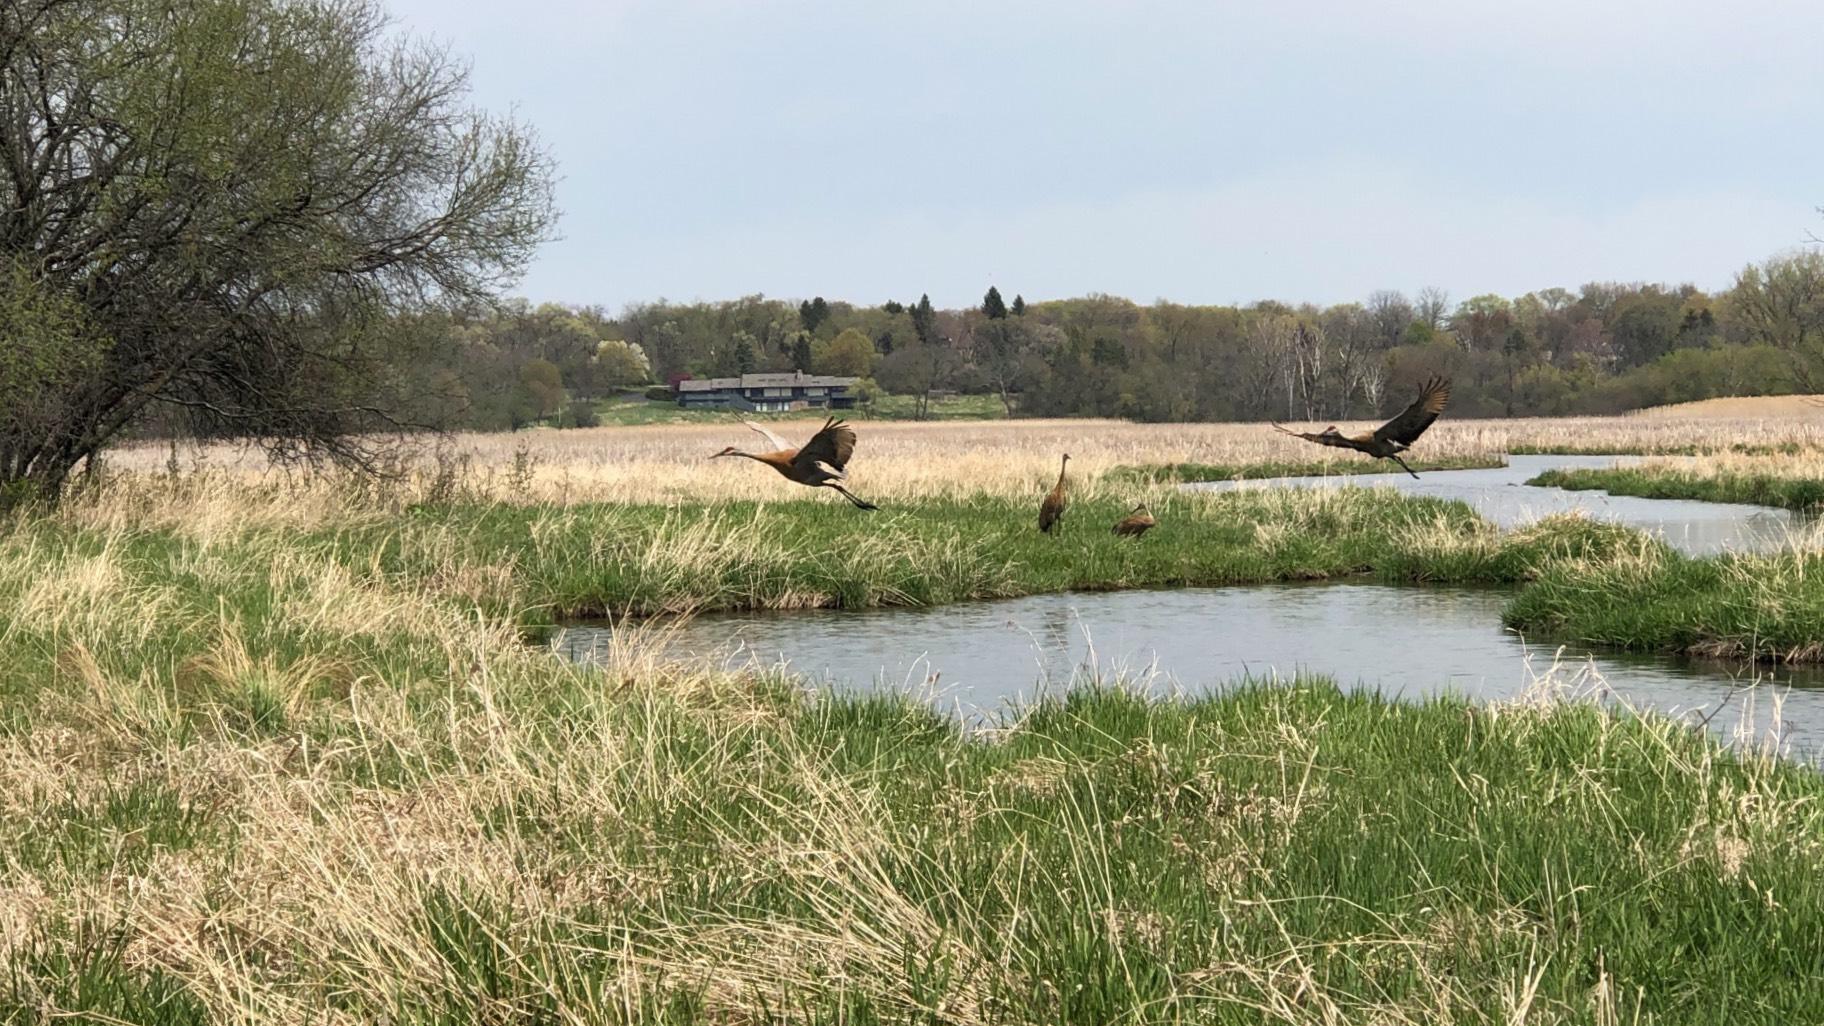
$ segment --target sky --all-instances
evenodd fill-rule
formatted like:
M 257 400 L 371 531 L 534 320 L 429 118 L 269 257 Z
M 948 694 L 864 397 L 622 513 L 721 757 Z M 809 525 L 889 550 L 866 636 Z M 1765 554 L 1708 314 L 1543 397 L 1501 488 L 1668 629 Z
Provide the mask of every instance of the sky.
M 544 245 L 517 291 L 533 300 L 619 307 L 636 301 L 823 296 L 867 305 L 927 293 L 940 308 L 976 304 L 990 284 L 1031 301 L 1106 292 L 1145 302 L 1356 301 L 1381 288 L 1445 287 L 1455 299 L 1604 280 L 1728 285 L 1740 267 L 1824 236 L 1824 3 L 1391 0 L 1382 3 L 1052 2 L 629 0 L 384 0 L 402 31 L 445 44 L 470 60 L 473 104 L 531 125 L 558 163 L 559 238 Z

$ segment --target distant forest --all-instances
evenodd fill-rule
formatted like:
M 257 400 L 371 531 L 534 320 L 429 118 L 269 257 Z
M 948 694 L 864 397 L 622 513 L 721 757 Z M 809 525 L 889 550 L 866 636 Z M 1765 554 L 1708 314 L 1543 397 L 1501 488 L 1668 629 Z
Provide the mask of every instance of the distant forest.
M 681 379 L 796 369 L 861 377 L 863 395 L 991 394 L 1014 416 L 1095 416 L 1160 421 L 1289 419 L 1327 421 L 1375 416 L 1396 407 L 1429 374 L 1454 379 L 1453 415 L 1476 417 L 1596 414 L 1719 396 L 1824 391 L 1824 254 L 1805 249 L 1744 268 L 1729 289 L 1711 294 L 1689 285 L 1594 283 L 1509 297 L 1487 294 L 1457 300 L 1438 289 L 1375 292 L 1360 302 L 1325 306 L 1264 301 L 1245 306 L 1191 306 L 1102 295 L 1034 302 L 990 288 L 978 307 L 937 310 L 924 295 L 867 306 L 818 298 L 791 302 L 756 295 L 715 303 L 640 302 L 612 315 L 598 308 L 517 303 L 416 317 L 413 364 L 400 370 L 417 382 L 425 420 L 452 427 L 506 429 L 578 411 L 572 422 L 590 422 L 585 408 L 597 398 L 642 385 L 657 390 Z

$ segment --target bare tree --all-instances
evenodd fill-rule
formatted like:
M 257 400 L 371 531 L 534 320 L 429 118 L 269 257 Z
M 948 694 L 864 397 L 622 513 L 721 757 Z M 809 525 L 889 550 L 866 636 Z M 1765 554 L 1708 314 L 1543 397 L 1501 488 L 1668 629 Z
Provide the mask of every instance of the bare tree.
M 1413 306 L 1401 292 L 1394 290 L 1377 290 L 1368 297 L 1367 308 L 1381 347 L 1385 349 L 1400 345 L 1416 315 Z
M 1415 319 L 1436 331 L 1442 327 L 1450 311 L 1449 295 L 1447 291 L 1435 286 L 1427 286 L 1418 292 L 1415 304 Z
M 256 438 L 277 459 L 323 457 L 370 466 L 379 449 L 366 429 L 402 426 L 403 398 L 389 388 L 397 313 L 437 300 L 485 301 L 516 276 L 553 222 L 549 161 L 523 128 L 465 107 L 466 73 L 449 53 L 398 38 L 375 0 L 11 0 L 0 7 L 0 319 L 6 345 L 44 370 L 21 380 L 0 376 L 0 410 L 31 398 L 31 416 L 0 416 L 0 498 L 58 494 L 72 469 L 152 408 L 182 410 L 200 432 Z
M 1324 391 L 1331 398 L 1328 407 L 1331 415 L 1340 417 L 1348 414 L 1355 396 L 1363 392 L 1365 376 L 1381 361 L 1383 349 L 1375 318 L 1366 308 L 1355 304 L 1341 304 L 1324 311 L 1321 321 L 1323 335 L 1332 356 L 1328 387 Z

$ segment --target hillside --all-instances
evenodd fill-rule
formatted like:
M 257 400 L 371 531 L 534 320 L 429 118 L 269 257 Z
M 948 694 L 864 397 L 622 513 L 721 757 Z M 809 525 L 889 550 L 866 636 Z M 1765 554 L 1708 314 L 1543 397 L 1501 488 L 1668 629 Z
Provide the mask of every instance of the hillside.
M 1741 418 L 1810 416 L 1824 418 L 1824 395 L 1785 395 L 1752 397 L 1722 397 L 1699 401 L 1651 407 L 1635 411 L 1630 416 L 1660 418 Z

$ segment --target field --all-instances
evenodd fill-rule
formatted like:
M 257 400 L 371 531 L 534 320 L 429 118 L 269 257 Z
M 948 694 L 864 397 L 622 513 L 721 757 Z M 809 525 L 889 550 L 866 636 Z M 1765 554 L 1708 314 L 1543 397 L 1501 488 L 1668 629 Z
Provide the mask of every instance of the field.
M 864 424 L 851 472 L 854 490 L 867 497 L 913 502 L 939 495 L 983 494 L 1034 499 L 1056 479 L 1058 455 L 1072 454 L 1071 473 L 1089 483 L 1115 468 L 1186 464 L 1232 467 L 1280 463 L 1355 473 L 1376 465 L 1365 456 L 1313 446 L 1258 424 L 1145 425 L 1100 420 L 1022 420 L 1013 422 L 872 422 Z M 746 466 L 704 462 L 726 445 L 763 450 L 765 444 L 732 413 L 703 413 L 691 424 L 454 436 L 447 448 L 422 447 L 412 466 L 426 476 L 438 474 L 440 452 L 490 499 L 563 503 L 713 501 L 736 498 L 770 501 L 802 500 L 804 489 Z M 1736 448 L 1824 452 L 1824 415 L 1785 417 L 1671 420 L 1596 418 L 1439 421 L 1414 454 L 1424 460 L 1498 460 L 1504 452 L 1537 451 L 1720 453 Z M 259 454 L 221 447 L 179 454 L 177 465 L 267 479 L 274 477 Z M 108 465 L 123 472 L 165 471 L 171 458 L 164 447 L 148 444 L 111 455 Z M 793 443 L 808 437 L 823 420 L 775 418 L 767 426 Z
M 1726 397 L 1655 407 L 1637 411 L 1631 416 L 1655 419 L 1722 419 L 1806 417 L 1816 418 L 1824 415 L 1824 396 L 1812 395 L 1787 395 L 1789 396 Z
M 1558 698 L 1559 678 L 1515 704 L 1393 703 L 1309 679 L 1179 702 L 1143 698 L 1105 680 L 969 733 L 908 699 L 807 695 L 785 680 L 660 663 L 644 613 L 756 606 L 923 603 L 1036 591 L 1337 577 L 1518 582 L 1510 621 L 1637 647 L 1802 660 L 1824 655 L 1824 546 L 1807 534 L 1768 556 L 1684 558 L 1631 532 L 1569 517 L 1502 534 L 1459 505 L 1365 490 L 1188 494 L 1120 467 L 1366 464 L 1251 426 L 1046 422 L 862 424 L 852 487 L 884 508 L 871 515 L 712 452 L 759 441 L 731 417 L 721 423 L 475 436 L 421 451 L 388 481 L 274 470 L 236 449 L 120 451 L 64 507 L 15 515 L 0 553 L 0 1019 L 190 1023 L 723 1022 L 1786 1022 L 1818 1019 L 1824 995 L 1812 954 L 1824 943 L 1824 778 L 1769 751 L 1727 749 L 1681 726 Z M 1425 459 L 1491 460 L 1519 445 L 1812 452 L 1824 445 L 1817 419 L 1442 422 L 1421 446 Z M 609 612 L 627 625 L 607 666 L 574 668 L 525 643 L 555 616 Z M 1076 490 L 1063 537 L 1041 538 L 1031 522 L 1066 450 Z M 1144 498 L 1162 525 L 1138 544 L 1110 536 L 1106 524 Z M 792 439 L 814 424 L 770 425 Z

